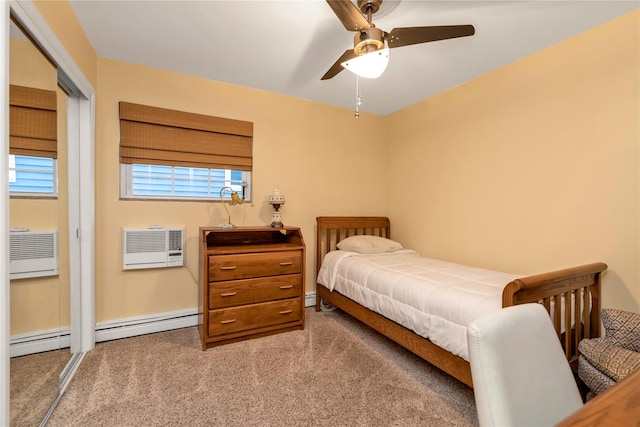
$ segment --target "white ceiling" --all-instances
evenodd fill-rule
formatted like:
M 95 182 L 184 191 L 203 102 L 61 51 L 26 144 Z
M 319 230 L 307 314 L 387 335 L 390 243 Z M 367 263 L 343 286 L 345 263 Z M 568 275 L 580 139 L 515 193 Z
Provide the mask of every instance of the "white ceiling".
M 353 34 L 345 29 L 324 0 L 188 1 L 133 1 L 71 0 L 71 4 L 98 56 L 207 78 L 347 108 L 355 108 L 356 76 L 345 70 L 332 79 L 321 81 L 321 77 L 345 50 L 353 47 Z M 362 98 L 361 111 L 386 115 L 463 83 L 640 7 L 640 0 L 555 1 L 450 1 L 386 0 L 372 22 L 387 32 L 396 27 L 471 24 L 477 29 L 474 36 L 391 49 L 389 66 L 383 76 L 375 80 L 359 79 Z

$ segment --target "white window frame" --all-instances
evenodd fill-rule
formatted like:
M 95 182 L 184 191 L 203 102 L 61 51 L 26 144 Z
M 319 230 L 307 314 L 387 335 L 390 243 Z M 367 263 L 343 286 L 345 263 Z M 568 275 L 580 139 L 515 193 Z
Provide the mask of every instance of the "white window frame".
M 131 164 L 120 163 L 120 199 L 151 200 L 163 200 L 184 201 L 188 200 L 195 201 L 215 201 L 220 202 L 220 194 L 214 194 L 208 197 L 186 196 L 169 196 L 147 195 L 133 195 L 133 168 Z M 243 196 L 245 201 L 251 202 L 251 172 L 247 171 L 243 172 L 242 185 L 232 185 L 230 177 L 231 170 L 225 170 L 225 185 L 232 188 Z M 223 195 L 223 201 L 230 201 L 230 194 L 226 191 Z

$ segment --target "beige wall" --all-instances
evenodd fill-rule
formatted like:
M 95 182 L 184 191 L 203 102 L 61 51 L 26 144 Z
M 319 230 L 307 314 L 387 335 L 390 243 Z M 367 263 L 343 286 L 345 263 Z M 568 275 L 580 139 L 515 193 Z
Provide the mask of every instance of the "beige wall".
M 33 2 L 46 21 L 60 41 L 94 88 L 96 87 L 97 77 L 97 56 L 95 50 L 89 41 L 72 8 L 68 1 L 64 0 L 35 0 Z
M 638 128 L 638 13 L 636 12 L 387 117 L 366 115 L 355 121 L 351 111 L 241 87 L 95 57 L 66 6 L 37 5 L 97 89 L 96 134 L 96 305 L 98 322 L 196 307 L 197 297 L 197 231 L 199 226 L 214 226 L 225 222 L 219 203 L 119 201 L 118 136 L 118 101 L 130 102 L 255 122 L 253 204 L 231 208 L 233 222 L 239 225 L 259 225 L 269 223 L 271 210 L 265 201 L 274 184 L 278 184 L 288 200 L 282 211 L 285 223 L 301 227 L 307 244 L 307 292 L 314 289 L 315 215 L 390 215 L 394 237 L 425 255 L 512 272 L 527 274 L 594 261 L 606 261 L 610 267 L 605 277 L 604 305 L 638 310 L 640 295 Z M 154 224 L 186 227 L 186 267 L 122 272 L 122 228 Z M 73 22 L 73 32 L 64 27 L 66 20 Z M 84 38 L 77 44 L 73 33 Z
M 101 58 L 98 62 L 98 84 L 96 132 L 96 209 L 97 273 L 96 284 L 97 322 L 197 307 L 198 248 L 197 244 L 198 228 L 202 226 L 218 226 L 227 221 L 220 203 L 119 200 L 119 132 L 118 103 L 122 101 L 254 122 L 253 204 L 229 207 L 235 225 L 267 225 L 271 220 L 272 210 L 266 199 L 276 183 L 287 199 L 282 211 L 284 224 L 301 227 L 307 247 L 307 291 L 313 291 L 315 284 L 315 217 L 319 215 L 344 214 L 384 214 L 385 163 L 384 148 L 386 131 L 383 118 L 366 114 L 355 120 L 351 111 L 266 92 Z M 152 224 L 185 228 L 185 268 L 122 271 L 122 228 L 147 227 Z
M 391 136 L 388 147 L 387 213 L 391 217 L 393 236 L 427 256 L 520 274 L 529 274 L 596 261 L 605 262 L 610 266 L 604 277 L 603 305 L 640 311 L 639 188 L 639 127 L 640 107 L 639 84 L 639 15 L 636 11 L 435 97 L 431 98 L 388 117 L 385 123 Z

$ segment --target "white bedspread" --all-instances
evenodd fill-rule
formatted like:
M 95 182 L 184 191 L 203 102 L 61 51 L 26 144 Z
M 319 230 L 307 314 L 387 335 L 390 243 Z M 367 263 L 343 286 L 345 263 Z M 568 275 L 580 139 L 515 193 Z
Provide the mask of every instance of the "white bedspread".
M 381 254 L 361 254 L 340 250 L 326 253 L 318 277 L 318 282 L 331 290 L 335 290 L 366 307 L 404 326 L 454 354 L 468 361 L 468 353 L 466 333 L 467 327 L 473 320 L 492 311 L 501 309 L 502 303 L 502 291 L 506 284 L 519 276 L 421 257 L 415 251 L 407 250 Z

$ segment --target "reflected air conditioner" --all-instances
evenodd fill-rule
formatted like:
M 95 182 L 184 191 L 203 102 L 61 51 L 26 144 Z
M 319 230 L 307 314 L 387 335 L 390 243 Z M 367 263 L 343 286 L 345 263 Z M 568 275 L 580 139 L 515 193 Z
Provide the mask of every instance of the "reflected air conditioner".
M 29 231 L 25 229 L 10 230 L 10 279 L 17 279 L 50 276 L 55 276 L 59 274 L 58 259 L 58 231 Z

